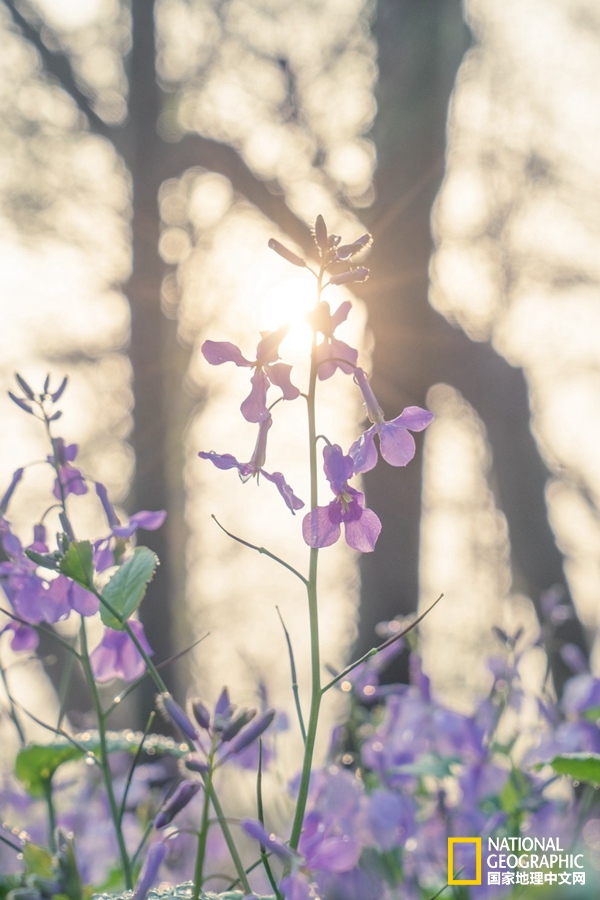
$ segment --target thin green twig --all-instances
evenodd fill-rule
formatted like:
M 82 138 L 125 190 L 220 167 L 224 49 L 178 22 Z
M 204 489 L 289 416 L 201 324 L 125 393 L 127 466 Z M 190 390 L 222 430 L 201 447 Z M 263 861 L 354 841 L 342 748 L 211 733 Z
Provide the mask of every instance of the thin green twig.
M 409 626 L 399 633 L 394 635 L 377 647 L 372 648 L 360 658 L 349 665 L 322 688 L 322 694 L 327 691 L 341 680 L 354 669 L 361 664 L 371 658 L 377 655 L 395 642 L 399 640 L 412 630 L 428 615 L 444 596 L 443 592 L 434 602 L 431 606 L 412 622 Z
M 144 731 L 142 739 L 139 744 L 128 773 L 122 799 L 119 810 L 118 821 L 121 826 L 125 810 L 127 799 L 136 766 L 140 758 L 145 740 L 149 733 L 156 715 L 155 711 L 151 711 Z
M 294 574 L 306 586 L 308 586 L 308 580 L 296 569 L 290 564 L 285 561 L 265 548 L 251 543 L 235 535 L 226 529 L 218 520 L 214 514 L 211 514 L 211 518 L 215 521 L 219 528 L 233 540 L 270 558 Z
M 287 644 L 290 663 L 292 682 L 292 690 L 302 738 L 305 745 L 306 743 L 306 732 L 299 694 L 299 686 L 297 678 L 297 674 L 293 650 L 290 637 L 278 606 L 275 607 L 282 626 Z

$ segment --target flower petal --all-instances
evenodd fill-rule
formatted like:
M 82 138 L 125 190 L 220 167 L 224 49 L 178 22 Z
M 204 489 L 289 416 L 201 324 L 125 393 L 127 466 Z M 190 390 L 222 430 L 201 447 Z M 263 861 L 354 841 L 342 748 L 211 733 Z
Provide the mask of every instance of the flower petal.
M 331 328 L 332 332 L 343 322 L 346 320 L 352 307 L 351 301 L 344 301 L 336 310 L 331 316 Z
M 209 460 L 218 468 L 224 470 L 234 468 L 238 468 L 240 470 L 245 467 L 245 464 L 240 464 L 232 454 L 218 454 L 214 451 L 201 451 L 197 453 L 200 458 Z
M 354 464 L 354 470 L 356 474 L 362 474 L 374 468 L 378 460 L 378 454 L 374 443 L 375 427 L 374 425 L 362 434 L 360 438 L 352 444 L 349 451 L 349 455 L 352 459 Z
M 283 498 L 286 504 L 293 514 L 298 510 L 304 507 L 304 502 L 294 495 L 292 488 L 287 483 L 282 473 L 276 472 L 271 474 L 261 469 L 261 475 L 267 480 L 275 484 L 279 492 Z
M 412 431 L 419 432 L 423 430 L 430 424 L 434 417 L 433 413 L 429 411 L 416 406 L 412 406 L 404 409 L 400 416 L 390 422 L 389 424 L 397 423 Z
M 279 357 L 279 345 L 284 338 L 289 330 L 287 326 L 282 326 L 274 331 L 268 331 L 260 332 L 261 338 L 257 346 L 256 355 L 256 365 L 263 366 L 276 362 Z
M 140 528 L 151 531 L 159 528 L 163 523 L 166 517 L 166 510 L 150 511 L 142 510 L 132 515 L 128 524 L 122 525 L 115 525 L 112 529 L 113 534 L 119 537 L 128 538 Z
M 340 521 L 333 521 L 330 517 L 330 507 L 339 503 L 334 500 L 328 507 L 317 507 L 311 511 L 304 517 L 302 525 L 302 531 L 304 540 L 310 547 L 319 548 L 330 546 L 338 540 L 341 534 Z
M 218 342 L 207 340 L 202 344 L 201 351 L 207 361 L 212 365 L 220 365 L 229 361 L 233 362 L 240 367 L 250 367 L 254 364 L 245 358 L 238 347 L 230 342 Z
M 326 339 L 317 347 L 316 354 L 316 361 L 319 366 L 318 373 L 319 380 L 325 380 L 332 376 L 338 368 L 347 374 L 353 373 L 355 368 L 359 352 L 344 342 L 332 337 Z
M 416 447 L 414 439 L 408 430 L 400 424 L 396 424 L 398 420 L 394 420 L 379 427 L 380 447 L 383 458 L 390 464 L 394 466 L 404 466 L 413 459 L 416 451 Z
M 298 855 L 292 850 L 280 839 L 275 834 L 269 833 L 259 821 L 248 819 L 243 819 L 240 824 L 245 833 L 283 861 L 288 862 L 298 860 Z
M 324 466 L 324 471 L 333 492 L 337 495 L 343 491 L 349 478 L 354 474 L 354 463 L 350 456 L 344 455 L 340 445 L 326 445 L 323 450 Z
M 251 378 L 252 389 L 249 395 L 242 403 L 240 409 L 245 419 L 250 422 L 258 423 L 268 418 L 270 414 L 266 406 L 266 398 L 269 380 L 266 374 L 261 370 L 257 370 Z
M 346 541 L 350 547 L 360 552 L 372 552 L 374 548 L 382 528 L 381 522 L 376 514 L 371 509 L 364 509 L 360 518 L 345 522 L 345 537 Z
M 293 400 L 297 398 L 300 393 L 299 389 L 292 384 L 290 378 L 291 366 L 283 363 L 276 363 L 266 367 L 270 382 L 281 389 L 285 400 Z
M 83 616 L 89 616 L 93 615 L 98 611 L 100 602 L 96 596 L 78 584 L 71 582 L 69 586 L 69 599 L 71 608 Z

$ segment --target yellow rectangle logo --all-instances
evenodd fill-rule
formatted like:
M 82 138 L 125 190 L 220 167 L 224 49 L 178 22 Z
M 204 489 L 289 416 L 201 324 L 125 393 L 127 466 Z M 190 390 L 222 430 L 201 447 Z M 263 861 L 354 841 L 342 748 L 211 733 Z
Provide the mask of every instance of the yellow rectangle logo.
M 452 837 L 448 839 L 448 885 L 481 885 L 482 865 L 482 841 L 481 837 Z M 474 879 L 454 879 L 454 846 L 459 843 L 475 845 L 476 851 L 476 870 Z

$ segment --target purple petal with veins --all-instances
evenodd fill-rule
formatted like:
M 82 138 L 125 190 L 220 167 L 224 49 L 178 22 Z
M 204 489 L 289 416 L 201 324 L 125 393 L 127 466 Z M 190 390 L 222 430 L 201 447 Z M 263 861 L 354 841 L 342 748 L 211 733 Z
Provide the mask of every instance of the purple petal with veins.
M 253 363 L 245 358 L 238 347 L 230 342 L 218 342 L 207 340 L 202 345 L 201 351 L 207 361 L 212 365 L 220 365 L 226 362 L 233 362 L 240 367 L 252 367 Z
M 269 384 L 269 380 L 264 371 L 258 369 L 251 378 L 252 389 L 249 395 L 241 404 L 240 409 L 245 419 L 250 422 L 258 423 L 268 418 L 270 415 L 266 405 L 266 397 Z
M 284 399 L 289 400 L 293 400 L 297 398 L 300 393 L 299 389 L 292 384 L 290 378 L 291 366 L 283 363 L 275 363 L 267 366 L 268 377 L 271 383 L 281 389 Z
M 298 510 L 304 507 L 304 502 L 295 495 L 292 489 L 287 483 L 282 473 L 278 472 L 271 474 L 261 469 L 261 475 L 267 480 L 275 484 L 280 494 L 283 498 L 286 504 L 293 514 Z

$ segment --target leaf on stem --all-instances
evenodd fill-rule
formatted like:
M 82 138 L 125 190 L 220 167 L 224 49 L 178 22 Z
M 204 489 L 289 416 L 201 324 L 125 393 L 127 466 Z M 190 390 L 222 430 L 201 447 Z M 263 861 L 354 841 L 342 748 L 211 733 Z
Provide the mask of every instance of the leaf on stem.
M 74 541 L 70 543 L 63 558 L 60 563 L 60 572 L 80 585 L 88 589 L 93 586 L 93 573 L 92 546 L 89 541 Z
M 158 561 L 154 553 L 148 547 L 137 547 L 132 557 L 123 564 L 112 577 L 103 590 L 102 594 L 103 598 L 120 616 L 120 620 L 102 604 L 100 610 L 102 621 L 106 626 L 115 630 L 123 630 L 122 621 L 126 621 L 136 611 L 145 595 L 147 586 L 154 574 Z

